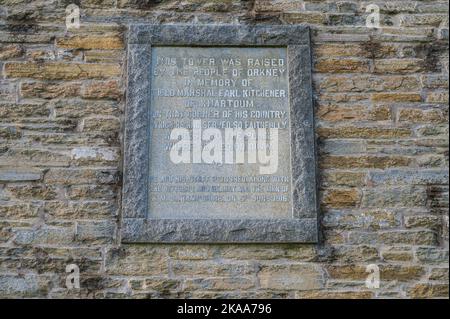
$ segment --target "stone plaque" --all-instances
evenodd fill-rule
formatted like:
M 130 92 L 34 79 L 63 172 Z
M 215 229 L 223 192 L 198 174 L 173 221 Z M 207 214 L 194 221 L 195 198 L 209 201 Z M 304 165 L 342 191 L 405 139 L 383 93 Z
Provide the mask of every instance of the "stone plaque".
M 253 219 L 292 218 L 290 142 L 288 87 L 286 48 L 258 48 L 184 47 L 167 46 L 152 48 L 150 131 L 150 177 L 148 218 L 186 218 L 233 219 L 246 218 Z M 258 160 L 261 154 L 256 151 L 256 163 L 248 163 L 248 145 L 244 143 L 244 158 L 239 161 L 235 156 L 240 147 L 233 143 L 229 163 L 225 161 L 225 142 L 226 128 L 230 133 L 247 132 L 257 138 L 258 127 L 269 133 L 269 128 L 278 129 L 278 154 L 274 154 L 262 163 Z M 171 150 L 179 142 L 169 138 L 174 127 L 188 129 L 190 143 L 185 162 L 173 163 L 170 157 Z M 211 156 L 205 148 L 209 144 L 203 138 L 210 128 L 215 128 L 219 136 L 212 146 L 217 145 Z M 201 126 L 195 131 L 199 141 L 193 141 L 195 122 Z M 270 174 L 260 174 L 261 170 Z
M 129 242 L 315 242 L 317 238 L 317 220 L 314 139 L 310 64 L 309 29 L 301 26 L 198 26 L 173 25 L 158 26 L 141 25 L 131 27 L 128 60 L 128 82 L 125 139 L 122 240 Z

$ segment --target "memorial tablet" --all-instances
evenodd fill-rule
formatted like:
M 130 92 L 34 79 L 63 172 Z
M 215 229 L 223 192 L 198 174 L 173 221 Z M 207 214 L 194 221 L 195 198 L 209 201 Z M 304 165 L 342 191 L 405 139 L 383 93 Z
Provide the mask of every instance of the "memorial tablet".
M 309 29 L 298 26 L 191 26 L 175 25 L 157 26 L 141 25 L 130 28 L 127 104 L 125 128 L 125 141 L 122 241 L 127 242 L 315 242 L 317 238 L 317 222 L 314 132 L 312 102 L 309 39 Z

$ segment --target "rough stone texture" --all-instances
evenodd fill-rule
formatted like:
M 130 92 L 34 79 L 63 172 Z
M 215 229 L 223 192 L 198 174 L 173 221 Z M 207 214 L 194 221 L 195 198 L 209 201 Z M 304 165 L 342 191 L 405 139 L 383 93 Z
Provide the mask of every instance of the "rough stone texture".
M 65 30 L 65 1 L 40 1 L 0 0 L 0 276 L 0 297 L 81 298 L 240 298 L 448 298 L 448 93 L 448 1 L 375 1 L 380 5 L 382 30 L 365 29 L 366 1 L 313 1 L 273 0 L 181 1 L 93 0 L 81 1 L 81 29 Z M 135 92 L 127 90 L 125 66 L 133 62 L 126 57 L 127 39 L 124 30 L 129 23 L 159 23 L 266 25 L 308 23 L 312 33 L 313 80 L 319 160 L 321 219 L 322 238 L 318 244 L 210 245 L 121 244 L 119 214 L 122 183 L 123 136 L 117 125 L 124 119 L 125 93 L 132 99 Z M 81 271 L 81 290 L 68 290 L 65 285 L 65 265 L 76 262 Z M 381 271 L 380 289 L 366 289 L 364 269 L 369 264 L 378 264 Z M 96 119 L 108 119 L 104 128 L 83 130 L 83 124 Z
M 224 219 L 220 220 L 214 219 L 154 219 L 124 218 L 122 226 L 123 229 L 122 236 L 124 243 L 131 243 L 135 242 L 142 243 L 152 242 L 181 243 L 185 242 L 190 243 L 250 243 L 257 242 L 261 243 L 290 242 L 317 242 L 317 218 L 287 219 L 267 219 L 269 220 L 257 219 L 230 220 Z

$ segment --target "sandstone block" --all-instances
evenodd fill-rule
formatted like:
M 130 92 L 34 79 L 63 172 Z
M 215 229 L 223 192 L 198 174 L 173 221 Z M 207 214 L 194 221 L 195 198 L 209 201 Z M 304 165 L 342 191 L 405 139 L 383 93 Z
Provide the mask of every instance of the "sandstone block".
M 314 67 L 315 71 L 321 73 L 369 73 L 369 64 L 367 60 L 353 59 L 323 59 L 318 61 L 317 61 Z
M 134 245 L 129 245 L 118 248 L 111 248 L 107 250 L 106 257 L 106 273 L 113 275 L 129 275 L 133 276 L 150 275 L 168 275 L 168 260 L 167 247 L 161 247 L 149 245 L 144 246 Z
M 391 167 L 397 167 L 408 166 L 411 162 L 410 158 L 399 156 L 328 156 L 323 158 L 320 164 L 322 168 L 336 168 L 343 169 L 366 168 L 379 168 L 383 169 Z
M 448 298 L 449 292 L 449 287 L 448 283 L 446 284 L 419 283 L 415 285 L 408 290 L 408 296 L 412 298 L 418 299 L 427 298 Z
M 75 36 L 56 39 L 56 45 L 59 47 L 69 49 L 98 49 L 105 50 L 122 49 L 124 46 L 124 44 L 121 36 L 115 36 L 105 35 L 107 36 L 87 35 L 84 36 L 80 35 Z
M 0 45 L 0 60 L 7 60 L 13 58 L 19 57 L 23 54 L 23 50 L 21 46 L 16 44 L 11 44 L 13 45 Z
M 322 288 L 324 284 L 324 277 L 320 268 L 314 265 L 308 264 L 294 264 L 290 265 L 271 265 L 263 266 L 258 274 L 258 278 L 260 282 L 261 287 L 265 289 L 299 290 L 313 290 Z
M 80 94 L 80 83 L 58 83 L 52 84 L 41 82 L 26 82 L 21 84 L 21 93 L 23 97 L 30 98 L 38 98 L 51 99 L 58 98 L 75 97 Z
M 360 192 L 356 189 L 331 189 L 333 190 L 328 190 L 324 193 L 322 202 L 325 206 L 335 208 L 355 207 L 359 204 L 361 196 Z
M 396 138 L 407 137 L 411 135 L 411 131 L 409 129 L 395 128 L 388 128 L 366 127 L 353 127 L 319 127 L 317 130 L 318 135 L 322 138 L 358 138 L 362 139 L 391 138 Z
M 82 97 L 88 99 L 107 99 L 120 100 L 123 95 L 122 91 L 117 81 L 110 81 L 106 82 L 93 82 L 88 84 L 83 87 Z
M 72 63 L 54 62 L 41 63 L 27 62 L 10 62 L 5 64 L 5 75 L 9 78 L 29 78 L 49 80 L 70 80 L 93 79 L 107 79 L 107 78 L 120 76 L 121 72 L 121 67 L 117 64 Z

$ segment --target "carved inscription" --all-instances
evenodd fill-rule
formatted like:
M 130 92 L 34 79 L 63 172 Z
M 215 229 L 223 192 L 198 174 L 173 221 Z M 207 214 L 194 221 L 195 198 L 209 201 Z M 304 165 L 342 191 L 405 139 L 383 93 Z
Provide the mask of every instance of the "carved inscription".
M 150 138 L 149 218 L 192 219 L 212 218 L 217 219 L 253 219 L 292 218 L 290 131 L 288 68 L 285 48 L 195 47 L 152 47 L 150 128 L 148 133 Z M 239 141 L 239 132 L 244 133 Z

